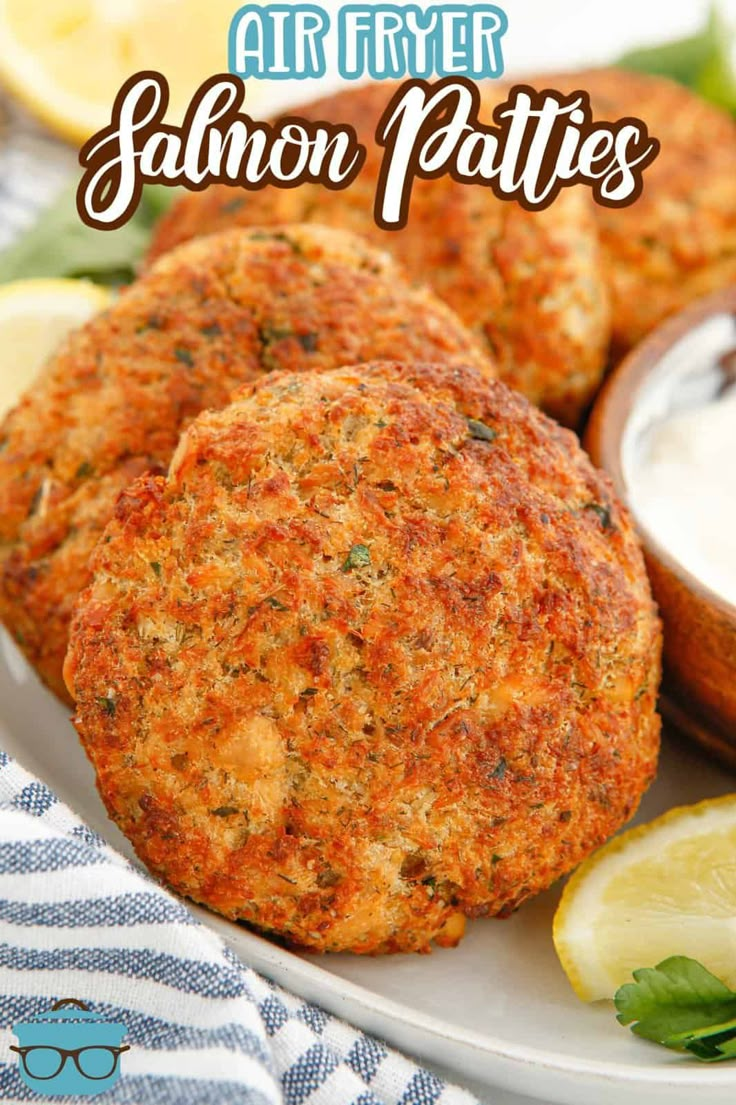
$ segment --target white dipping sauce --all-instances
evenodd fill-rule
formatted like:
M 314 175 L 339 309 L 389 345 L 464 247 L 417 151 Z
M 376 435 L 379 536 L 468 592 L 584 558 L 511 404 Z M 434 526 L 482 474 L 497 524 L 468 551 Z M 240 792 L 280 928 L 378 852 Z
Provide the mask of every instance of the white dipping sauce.
M 652 536 L 693 575 L 727 601 L 736 604 L 736 389 L 735 385 L 721 398 L 669 416 L 653 424 L 641 441 L 639 455 L 630 475 L 628 493 L 633 510 Z

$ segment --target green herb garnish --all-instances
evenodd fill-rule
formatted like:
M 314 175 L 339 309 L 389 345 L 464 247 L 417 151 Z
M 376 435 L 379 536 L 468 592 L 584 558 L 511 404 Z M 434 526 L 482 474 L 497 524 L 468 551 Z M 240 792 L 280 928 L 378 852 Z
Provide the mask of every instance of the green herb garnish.
M 36 223 L 11 246 L 0 254 L 0 283 L 26 278 L 47 277 L 86 278 L 105 286 L 123 285 L 134 279 L 139 264 L 149 246 L 151 231 L 155 223 L 176 197 L 179 190 L 158 185 L 144 186 L 139 207 L 128 223 L 116 230 L 98 231 L 83 224 L 76 210 L 76 184 L 65 189 L 51 205 L 41 213 Z
M 116 700 L 107 696 L 102 696 L 97 699 L 98 704 L 107 715 L 111 717 L 114 717 L 116 713 Z
M 468 427 L 468 432 L 473 439 L 489 442 L 494 441 L 497 436 L 497 431 L 489 427 L 483 422 L 470 418 L 467 419 Z
M 175 348 L 174 353 L 176 360 L 184 364 L 188 367 L 193 367 L 194 363 L 194 359 L 190 350 L 185 347 L 179 347 L 181 346 Z
M 582 509 L 592 511 L 598 517 L 604 530 L 612 528 L 611 512 L 609 508 L 596 502 L 585 503 Z
M 499 781 L 503 780 L 506 773 L 507 765 L 507 760 L 501 755 L 494 769 L 491 773 L 491 778 L 498 779 Z
M 685 1051 L 703 1061 L 710 1062 L 736 1058 L 736 994 L 696 960 L 683 956 L 672 956 L 654 967 L 633 971 L 634 982 L 621 986 L 614 997 L 619 1023 L 630 1026 L 635 1034 L 674 1050 Z
M 342 881 L 342 875 L 328 867 L 318 874 L 316 882 L 320 888 L 325 889 L 334 887 Z
M 736 78 L 731 61 L 733 37 L 715 5 L 704 27 L 694 35 L 659 45 L 632 50 L 619 59 L 618 65 L 623 68 L 656 76 L 668 77 L 684 85 L 711 102 L 736 114 Z
M 346 573 L 356 568 L 371 565 L 371 560 L 370 551 L 366 545 L 358 544 L 352 547 L 342 567 L 342 571 Z
M 315 352 L 318 347 L 318 341 L 319 335 L 315 332 L 310 332 L 298 335 L 297 334 L 297 339 L 302 348 L 306 352 Z
M 280 327 L 269 324 L 265 324 L 259 328 L 259 338 L 262 344 L 268 345 L 289 339 L 295 336 L 294 331 L 288 328 Z
M 270 596 L 266 598 L 265 597 L 264 602 L 272 608 L 278 611 L 286 611 L 290 609 L 274 596 Z
M 233 214 L 240 210 L 244 206 L 245 200 L 243 197 L 238 197 L 229 200 L 220 206 L 220 212 L 223 214 Z

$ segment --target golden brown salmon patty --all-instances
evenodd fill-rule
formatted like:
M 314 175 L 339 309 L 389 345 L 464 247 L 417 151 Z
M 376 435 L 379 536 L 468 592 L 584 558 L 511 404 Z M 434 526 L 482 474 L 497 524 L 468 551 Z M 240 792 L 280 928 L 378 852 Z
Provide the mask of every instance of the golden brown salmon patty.
M 486 383 L 472 370 L 392 364 L 299 375 L 279 374 L 246 389 L 224 411 L 202 414 L 184 433 L 167 478 L 143 477 L 124 493 L 92 563 L 94 580 L 79 601 L 64 675 L 77 704 L 76 725 L 93 762 L 106 806 L 151 870 L 182 893 L 224 914 L 315 950 L 427 951 L 431 940 L 452 945 L 463 935 L 464 917 L 506 912 L 568 871 L 631 816 L 656 769 L 659 724 L 654 705 L 659 677 L 660 631 L 639 548 L 628 517 L 568 431 L 564 431 L 500 383 Z
M 324 369 L 377 357 L 444 360 L 469 358 L 490 374 L 488 359 L 448 308 L 429 294 L 408 288 L 393 260 L 348 233 L 311 227 L 233 232 L 190 244 L 163 259 L 148 276 L 127 290 L 113 306 L 70 337 L 23 400 L 0 427 L 0 616 L 50 687 L 64 696 L 62 673 L 70 614 L 77 595 L 88 581 L 87 561 L 93 546 L 111 516 L 116 495 L 143 471 L 165 470 L 184 426 L 203 409 L 225 405 L 233 387 L 275 369 Z
M 665 317 L 699 296 L 736 282 L 736 123 L 730 116 L 679 85 L 664 79 L 609 68 L 561 75 L 545 75 L 532 83 L 569 91 L 582 87 L 590 92 L 595 116 L 613 120 L 627 115 L 642 118 L 662 145 L 657 159 L 645 170 L 643 195 L 631 206 L 621 209 L 597 207 L 604 257 L 613 295 L 614 347 L 619 354 L 631 347 Z
M 334 193 L 314 184 L 286 190 L 273 187 L 248 193 L 221 185 L 185 195 L 161 221 L 150 252 L 156 256 L 184 240 L 235 224 L 246 225 L 310 221 L 351 229 L 393 253 L 417 281 L 426 282 L 485 340 L 499 367 L 499 376 L 563 422 L 575 426 L 602 379 L 610 336 L 609 298 L 602 271 L 592 203 L 583 189 L 568 190 L 546 212 L 528 213 L 515 203 L 498 201 L 487 187 L 462 185 L 445 176 L 431 181 L 417 181 L 413 191 L 409 222 L 403 231 L 382 231 L 375 225 L 373 207 L 382 152 L 374 141 L 375 129 L 395 87 L 380 82 L 305 105 L 293 112 L 309 119 L 352 124 L 368 152 L 366 164 L 350 189 Z

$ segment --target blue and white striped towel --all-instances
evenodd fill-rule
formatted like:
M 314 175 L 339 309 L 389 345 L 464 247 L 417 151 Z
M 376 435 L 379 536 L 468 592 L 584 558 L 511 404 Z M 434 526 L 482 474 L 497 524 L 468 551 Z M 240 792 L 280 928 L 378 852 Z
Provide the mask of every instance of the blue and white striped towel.
M 0 99 L 0 249 L 7 247 L 21 233 L 33 225 L 40 211 L 52 201 L 62 188 L 79 170 L 77 159 L 72 148 L 54 139 L 13 101 L 3 95 Z
M 54 1001 L 73 995 L 110 1020 L 125 1022 L 128 1028 L 122 1076 L 116 1087 L 94 1099 L 112 1105 L 396 1105 L 473 1105 L 472 1097 L 353 1028 L 284 991 L 242 964 L 213 933 L 199 924 L 183 904 L 138 871 L 78 819 L 48 789 L 0 751 L 0 1102 L 39 1100 L 20 1080 L 10 1025 L 49 1010 Z

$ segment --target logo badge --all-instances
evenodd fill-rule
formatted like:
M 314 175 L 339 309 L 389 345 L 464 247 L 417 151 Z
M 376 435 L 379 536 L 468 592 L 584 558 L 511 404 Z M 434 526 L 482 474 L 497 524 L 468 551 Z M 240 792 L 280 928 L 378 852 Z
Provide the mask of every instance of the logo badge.
M 18 1039 L 18 1045 L 10 1048 L 18 1054 L 20 1074 L 24 1083 L 38 1094 L 49 1097 L 66 1095 L 89 1096 L 100 1094 L 115 1085 L 120 1077 L 120 1055 L 130 1047 L 120 1045 L 128 1030 L 123 1023 L 107 1021 L 95 1013 L 83 1002 L 73 999 L 65 999 L 56 1003 L 50 1011 L 14 1025 L 12 1030 Z

